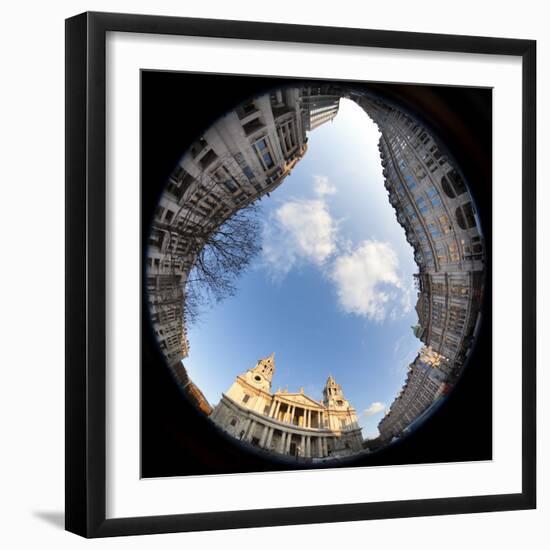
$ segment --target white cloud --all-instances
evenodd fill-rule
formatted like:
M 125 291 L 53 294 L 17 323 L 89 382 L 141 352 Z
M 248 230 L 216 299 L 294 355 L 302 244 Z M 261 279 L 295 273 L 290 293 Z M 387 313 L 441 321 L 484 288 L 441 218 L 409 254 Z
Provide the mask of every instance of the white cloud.
M 380 413 L 381 412 L 385 411 L 386 407 L 385 403 L 379 402 L 373 402 L 368 408 L 363 411 L 363 416 L 368 417 L 373 416 Z
M 318 176 L 314 176 L 314 189 L 315 193 L 321 197 L 327 195 L 331 195 L 336 193 L 336 187 L 329 181 L 328 177 L 324 176 L 320 176 L 316 175 Z
M 398 263 L 397 255 L 388 243 L 368 240 L 362 242 L 356 249 L 349 253 L 338 256 L 329 275 L 335 284 L 340 305 L 344 311 L 379 321 L 385 318 L 391 304 L 403 294 L 402 284 L 397 273 Z
M 297 200 L 286 202 L 275 211 L 264 227 L 263 244 L 263 256 L 264 264 L 272 273 L 275 278 L 286 275 L 299 261 L 305 261 L 320 266 L 336 251 L 336 225 L 330 214 L 326 203 L 321 199 L 314 200 Z

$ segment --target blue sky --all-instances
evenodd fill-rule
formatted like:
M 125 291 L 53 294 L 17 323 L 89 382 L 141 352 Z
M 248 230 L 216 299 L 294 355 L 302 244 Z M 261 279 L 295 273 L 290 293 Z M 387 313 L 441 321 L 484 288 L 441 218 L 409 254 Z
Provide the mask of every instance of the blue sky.
M 421 345 L 409 327 L 417 322 L 412 274 L 417 271 L 411 248 L 387 198 L 377 146 L 379 135 L 377 128 L 360 108 L 350 101 L 341 99 L 338 117 L 309 133 L 308 152 L 278 189 L 262 200 L 263 218 L 263 250 L 248 271 L 239 278 L 236 294 L 204 313 L 199 324 L 189 328 L 190 354 L 184 362 L 191 377 L 213 406 L 230 386 L 237 375 L 254 366 L 256 361 L 274 351 L 276 364 L 272 390 L 288 387 L 288 391 L 298 391 L 302 386 L 306 394 L 319 400 L 329 373 L 342 385 L 345 394 L 357 411 L 364 436 L 376 436 L 377 424 L 403 384 L 407 368 Z

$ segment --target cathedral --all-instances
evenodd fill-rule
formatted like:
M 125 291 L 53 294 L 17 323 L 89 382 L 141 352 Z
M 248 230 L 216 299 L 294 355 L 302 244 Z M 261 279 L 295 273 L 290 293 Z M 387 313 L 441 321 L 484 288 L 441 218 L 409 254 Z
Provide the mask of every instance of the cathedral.
M 305 395 L 302 388 L 297 394 L 282 390 L 272 393 L 272 380 L 275 368 L 275 360 L 273 352 L 269 357 L 258 360 L 255 367 L 238 376 L 233 384 L 221 399 L 210 415 L 211 420 L 229 434 L 236 438 L 274 453 L 310 459 L 319 459 L 348 456 L 361 450 L 363 441 L 355 410 L 344 396 L 341 386 L 337 384 L 333 377 L 329 376 L 323 391 L 323 401 L 318 401 Z

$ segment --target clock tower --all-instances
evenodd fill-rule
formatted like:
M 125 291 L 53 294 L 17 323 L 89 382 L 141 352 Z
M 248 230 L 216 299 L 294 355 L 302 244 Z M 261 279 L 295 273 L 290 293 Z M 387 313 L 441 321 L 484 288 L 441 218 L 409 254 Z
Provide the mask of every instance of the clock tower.
M 330 375 L 327 380 L 325 387 L 323 390 L 323 404 L 327 407 L 336 409 L 340 409 L 344 410 L 350 407 L 349 402 L 345 398 L 343 394 L 342 387 L 336 383 L 335 379 Z
M 249 384 L 267 392 L 271 392 L 271 385 L 275 367 L 275 356 L 273 352 L 271 355 L 265 358 L 259 359 L 256 364 L 256 366 L 246 372 L 244 377 Z

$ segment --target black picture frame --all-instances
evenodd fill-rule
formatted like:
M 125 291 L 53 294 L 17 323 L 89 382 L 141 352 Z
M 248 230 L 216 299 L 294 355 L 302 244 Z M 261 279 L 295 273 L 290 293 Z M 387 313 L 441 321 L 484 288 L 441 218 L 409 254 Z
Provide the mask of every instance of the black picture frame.
M 526 40 L 250 22 L 89 12 L 66 19 L 66 508 L 66 530 L 87 537 L 99 537 L 314 523 L 527 509 L 535 508 L 536 503 L 536 119 L 536 41 Z M 516 56 L 522 60 L 522 449 L 522 489 L 520 493 L 430 499 L 249 510 L 106 519 L 106 174 L 106 35 L 109 31 L 338 45 Z

